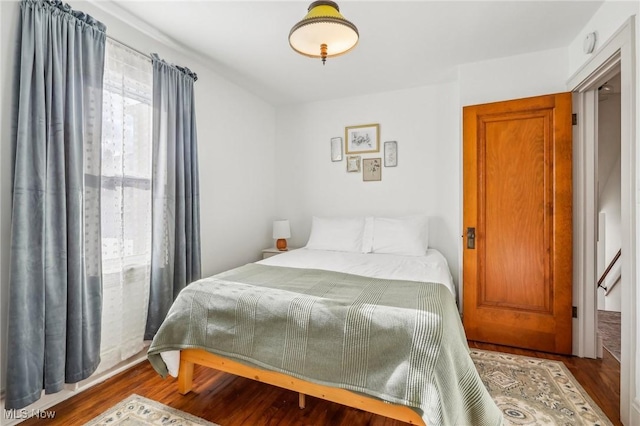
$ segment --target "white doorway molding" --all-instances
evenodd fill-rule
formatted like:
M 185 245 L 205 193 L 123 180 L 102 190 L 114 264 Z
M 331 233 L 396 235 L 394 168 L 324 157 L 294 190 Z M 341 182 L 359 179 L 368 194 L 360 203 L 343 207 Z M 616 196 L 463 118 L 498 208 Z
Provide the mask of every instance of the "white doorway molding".
M 568 89 L 574 92 L 574 110 L 578 115 L 578 124 L 574 136 L 574 298 L 579 312 L 575 329 L 574 354 L 583 357 L 596 357 L 596 305 L 597 297 L 596 278 L 597 180 L 597 88 L 615 73 L 621 72 L 621 192 L 621 240 L 622 282 L 621 366 L 620 413 L 622 422 L 626 425 L 640 425 L 640 356 L 637 339 L 639 315 L 637 304 L 638 291 L 637 248 L 638 178 L 637 167 L 640 162 L 637 158 L 636 111 L 637 78 L 636 74 L 635 17 L 631 16 L 624 24 L 568 81 Z

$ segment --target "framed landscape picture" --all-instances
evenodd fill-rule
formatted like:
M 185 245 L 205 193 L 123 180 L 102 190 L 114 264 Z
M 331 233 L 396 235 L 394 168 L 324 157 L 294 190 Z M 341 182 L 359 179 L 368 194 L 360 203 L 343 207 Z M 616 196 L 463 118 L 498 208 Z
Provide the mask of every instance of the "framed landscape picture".
M 368 153 L 379 152 L 380 148 L 379 139 L 379 124 L 366 124 L 368 125 L 351 126 L 345 128 L 345 154 L 351 154 Z

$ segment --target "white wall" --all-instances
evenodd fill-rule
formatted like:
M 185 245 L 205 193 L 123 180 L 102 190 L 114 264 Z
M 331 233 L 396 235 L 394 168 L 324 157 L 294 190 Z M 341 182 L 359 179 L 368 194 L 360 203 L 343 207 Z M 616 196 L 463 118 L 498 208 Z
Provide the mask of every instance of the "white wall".
M 274 168 L 275 124 L 275 108 L 243 89 L 219 77 L 210 66 L 189 55 L 182 49 L 168 46 L 145 34 L 130 25 L 126 24 L 90 3 L 72 1 L 70 6 L 90 14 L 106 24 L 110 36 L 144 52 L 156 52 L 167 61 L 188 67 L 198 74 L 198 80 L 195 84 L 200 175 L 201 207 L 202 273 L 206 276 L 259 258 L 261 249 L 272 244 L 271 234 L 271 222 L 274 216 L 275 173 Z M 11 203 L 11 133 L 11 90 L 13 74 L 12 62 L 19 12 L 19 3 L 2 1 L 0 5 L 1 14 L 0 37 L 0 90 L 0 155 L 0 272 L 2 320 L 2 335 L 0 355 L 3 379 L 5 368 L 4 355 L 7 344 L 6 323 Z
M 600 212 L 605 212 L 605 220 L 604 224 L 605 228 L 604 255 L 604 267 L 606 268 L 620 249 L 621 247 L 621 181 L 620 177 L 621 171 L 621 162 L 619 157 L 611 171 L 605 184 L 600 198 Z M 599 305 L 599 309 L 621 312 L 621 293 L 618 285 L 604 298 L 604 305 Z M 604 271 L 604 270 L 598 272 L 598 279 Z
M 276 202 L 278 215 L 291 220 L 292 234 L 290 246 L 305 245 L 309 235 L 312 216 L 400 215 L 424 213 L 430 216 L 430 245 L 440 250 L 448 260 L 456 282 L 459 262 L 458 250 L 460 214 L 459 204 L 460 194 L 460 118 L 458 104 L 458 88 L 456 82 L 439 85 L 279 108 L 277 115 L 277 161 Z M 383 157 L 382 143 L 393 140 L 398 142 L 398 167 L 383 167 L 381 182 L 363 182 L 361 173 L 346 173 L 346 161 L 330 162 L 330 138 L 344 136 L 345 126 L 357 125 L 379 123 L 381 153 L 363 154 L 363 158 Z
M 459 77 L 460 83 L 461 105 L 464 106 L 557 93 L 567 91 L 566 83 L 568 67 L 567 49 L 553 49 L 529 54 L 467 64 L 460 66 Z
M 569 71 L 567 76 L 571 76 L 591 58 L 592 54 L 585 54 L 583 50 L 583 43 L 588 33 L 596 32 L 596 39 L 595 50 L 598 50 L 624 23 L 629 17 L 640 13 L 640 2 L 634 1 L 606 0 L 603 4 L 570 44 L 568 49 L 569 59 Z

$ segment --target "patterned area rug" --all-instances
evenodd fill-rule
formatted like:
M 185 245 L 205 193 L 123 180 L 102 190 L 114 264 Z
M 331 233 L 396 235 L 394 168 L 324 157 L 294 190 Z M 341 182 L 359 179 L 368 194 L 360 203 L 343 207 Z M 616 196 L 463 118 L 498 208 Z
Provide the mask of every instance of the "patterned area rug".
M 482 379 L 489 392 L 503 413 L 506 425 L 613 425 L 579 384 L 562 362 L 521 356 L 476 349 L 472 349 L 471 356 Z
M 220 426 L 176 409 L 167 406 L 152 400 L 133 394 L 88 423 L 84 426 L 135 426 L 158 425 L 185 426 L 203 425 L 208 426 Z

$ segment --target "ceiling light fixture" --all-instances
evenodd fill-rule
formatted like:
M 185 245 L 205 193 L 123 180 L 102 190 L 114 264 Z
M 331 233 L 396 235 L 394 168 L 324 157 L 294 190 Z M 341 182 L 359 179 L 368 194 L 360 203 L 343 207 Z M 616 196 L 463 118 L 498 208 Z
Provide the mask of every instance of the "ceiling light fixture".
M 602 86 L 598 87 L 598 93 L 600 102 L 601 101 L 607 100 L 610 93 L 613 93 L 613 86 L 611 85 L 607 82 L 605 82 Z
M 327 58 L 334 57 L 348 52 L 358 44 L 359 34 L 356 26 L 341 15 L 339 11 L 339 7 L 334 1 L 314 1 L 308 8 L 308 13 L 301 21 L 294 25 L 289 34 L 289 44 L 297 52 L 308 57 L 321 58 L 324 66 Z
M 599 91 L 607 93 L 612 93 L 613 91 L 613 86 L 611 85 L 607 82 L 606 81 L 603 85 L 598 88 Z

